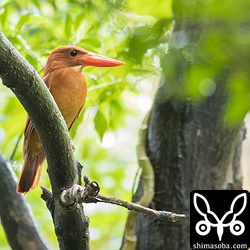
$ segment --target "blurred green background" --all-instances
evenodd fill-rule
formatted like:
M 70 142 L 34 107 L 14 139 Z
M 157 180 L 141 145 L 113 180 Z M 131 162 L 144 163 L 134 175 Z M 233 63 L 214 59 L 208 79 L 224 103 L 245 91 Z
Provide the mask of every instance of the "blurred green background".
M 125 62 L 125 66 L 111 69 L 88 67 L 82 71 L 88 79 L 89 92 L 84 110 L 70 132 L 76 150 L 74 155 L 84 166 L 83 173 L 100 184 L 102 194 L 114 196 L 127 200 L 131 200 L 134 177 L 137 171 L 136 148 L 139 127 L 145 115 L 152 105 L 154 94 L 160 81 L 161 69 L 168 70 L 168 63 L 164 63 L 164 56 L 167 52 L 169 35 L 172 27 L 172 12 L 171 1 L 165 0 L 73 0 L 22 0 L 0 0 L 0 29 L 20 52 L 42 76 L 45 63 L 50 52 L 61 45 L 76 44 L 90 51 L 112 57 Z M 234 30 L 235 21 L 240 22 L 246 19 L 244 10 L 249 10 L 250 4 L 245 1 L 240 2 L 231 0 L 223 1 L 218 5 L 213 0 L 193 1 L 185 1 L 177 0 L 173 6 L 176 15 L 183 9 L 191 13 L 190 9 L 199 8 L 197 12 L 199 16 L 205 7 L 210 9 L 211 18 L 225 19 L 233 31 L 225 29 L 221 34 L 215 32 L 208 37 L 200 52 L 205 57 L 213 57 L 217 63 L 212 67 L 199 66 L 191 68 L 187 75 L 188 83 L 181 91 L 197 102 L 214 93 L 211 88 L 217 87 L 209 79 L 220 66 L 220 62 L 231 64 L 233 60 L 236 68 L 240 68 L 228 84 L 233 93 L 231 101 L 227 107 L 227 120 L 231 123 L 239 122 L 249 109 L 250 89 L 248 72 L 249 68 L 245 61 L 249 53 L 250 35 L 249 27 L 243 25 L 241 29 Z M 118 249 L 121 242 L 127 211 L 119 207 L 101 204 L 84 205 L 86 214 L 90 219 L 91 249 Z M 9 160 L 18 139 L 24 128 L 26 117 L 26 113 L 13 93 L 0 84 L 0 151 Z M 41 197 L 39 187 L 26 195 L 42 235 L 53 250 L 58 248 L 50 215 Z M 185 57 L 192 57 L 187 52 L 190 44 L 180 32 L 170 40 L 176 44 L 175 49 L 181 51 Z M 22 164 L 22 139 L 13 160 L 14 170 L 19 174 Z M 0 227 L 0 250 L 10 249 L 1 226 Z M 45 165 L 40 185 L 50 187 Z M 228 45 L 226 47 L 214 46 L 214 44 Z M 237 53 L 230 53 L 232 48 Z

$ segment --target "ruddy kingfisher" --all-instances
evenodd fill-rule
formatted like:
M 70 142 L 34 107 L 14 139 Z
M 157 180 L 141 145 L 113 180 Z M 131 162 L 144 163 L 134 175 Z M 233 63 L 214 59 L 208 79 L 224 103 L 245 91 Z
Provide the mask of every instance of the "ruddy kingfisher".
M 73 124 L 82 111 L 85 101 L 87 93 L 87 84 L 86 79 L 82 73 L 82 69 L 86 66 L 107 67 L 119 66 L 124 64 L 123 62 L 100 55 L 89 52 L 80 47 L 72 45 L 65 46 L 62 46 L 56 49 L 50 54 L 45 67 L 45 70 L 43 79 L 54 99 L 66 122 L 69 131 Z M 20 193 L 25 194 L 32 189 L 36 187 L 39 181 L 42 169 L 42 166 L 46 158 L 42 145 L 31 121 L 28 116 L 24 133 L 23 156 L 24 160 L 19 181 L 17 185 L 17 192 Z

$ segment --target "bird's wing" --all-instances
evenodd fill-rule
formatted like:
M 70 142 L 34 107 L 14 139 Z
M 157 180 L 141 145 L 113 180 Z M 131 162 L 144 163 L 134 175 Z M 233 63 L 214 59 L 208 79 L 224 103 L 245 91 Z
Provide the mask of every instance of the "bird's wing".
M 28 115 L 26 122 L 26 124 L 24 132 L 24 136 L 23 153 L 23 157 L 25 156 L 28 146 L 29 140 L 34 129 L 34 126 L 32 122 L 29 117 Z M 49 80 L 50 76 L 50 74 L 49 74 L 45 76 L 44 75 L 43 80 L 48 88 L 50 88 Z
M 42 78 L 48 88 L 50 89 L 50 81 L 49 81 L 51 74 L 48 74 L 46 75 Z
M 25 158 L 26 153 L 28 146 L 29 140 L 34 129 L 34 126 L 29 117 L 28 115 L 26 122 L 26 124 L 24 132 L 24 137 L 23 152 L 23 158 Z
M 80 115 L 83 108 L 83 106 L 82 106 L 75 117 L 71 123 L 68 128 L 68 130 L 70 130 L 75 121 L 79 116 Z

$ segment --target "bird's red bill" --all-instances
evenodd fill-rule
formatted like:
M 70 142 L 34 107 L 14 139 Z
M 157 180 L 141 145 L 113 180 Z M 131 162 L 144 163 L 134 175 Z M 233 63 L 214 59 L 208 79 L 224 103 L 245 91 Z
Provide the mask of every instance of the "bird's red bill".
M 84 65 L 88 66 L 105 67 L 112 67 L 117 66 L 124 65 L 124 63 L 120 61 L 104 56 L 88 52 L 88 54 L 85 54 L 83 58 L 84 62 Z

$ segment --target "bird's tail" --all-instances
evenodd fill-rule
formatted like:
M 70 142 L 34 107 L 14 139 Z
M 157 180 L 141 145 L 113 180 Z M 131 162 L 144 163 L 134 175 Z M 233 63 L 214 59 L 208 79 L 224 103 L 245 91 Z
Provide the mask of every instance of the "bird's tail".
M 44 151 L 43 151 L 32 161 L 31 161 L 29 156 L 27 155 L 26 155 L 22 169 L 19 181 L 16 189 L 18 193 L 26 194 L 26 193 L 37 186 L 40 179 L 42 168 L 42 166 L 46 158 L 45 155 Z

